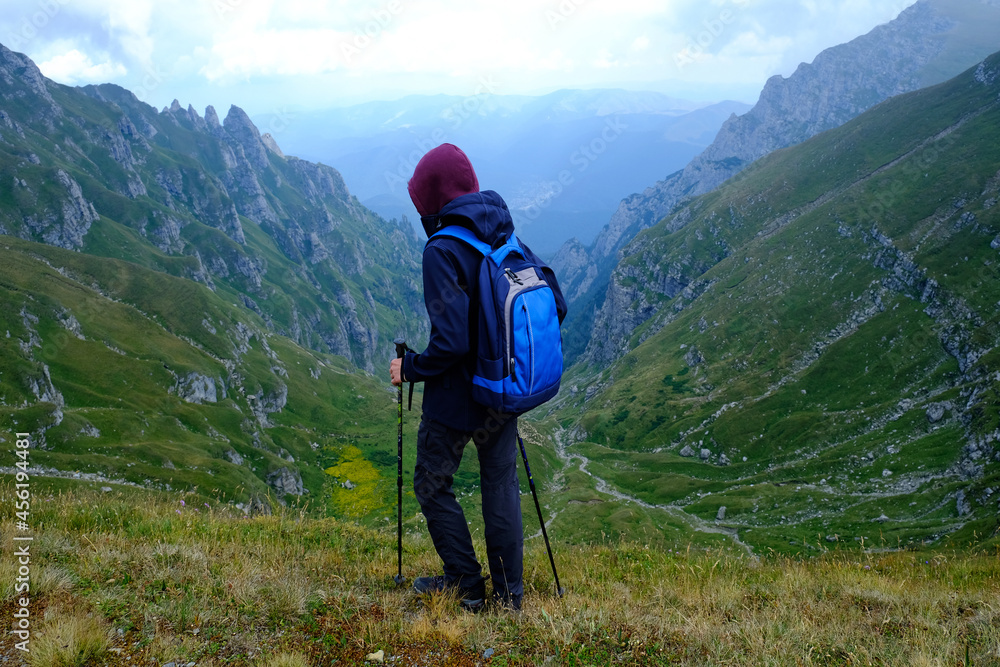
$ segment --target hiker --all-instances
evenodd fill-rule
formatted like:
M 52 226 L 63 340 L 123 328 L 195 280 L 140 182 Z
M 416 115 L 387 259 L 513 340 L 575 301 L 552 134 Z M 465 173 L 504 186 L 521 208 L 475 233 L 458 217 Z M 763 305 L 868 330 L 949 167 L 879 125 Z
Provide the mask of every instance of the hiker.
M 477 357 L 476 325 L 478 318 L 477 282 L 483 255 L 456 238 L 437 237 L 429 241 L 423 253 L 424 298 L 431 325 L 428 347 L 421 353 L 408 353 L 390 363 L 391 383 L 424 382 L 423 412 L 418 431 L 414 489 L 436 550 L 443 563 L 443 575 L 416 578 L 414 588 L 417 592 L 456 591 L 465 608 L 476 611 L 486 604 L 485 580 L 475 553 L 467 521 L 451 487 L 465 447 L 471 440 L 476 445 L 480 466 L 483 516 L 493 603 L 511 609 L 520 609 L 523 593 L 523 538 L 519 487 L 517 474 L 516 417 L 486 408 L 472 399 L 472 369 Z M 427 152 L 417 165 L 407 188 L 428 237 L 448 225 L 469 228 L 479 240 L 495 247 L 514 232 L 512 218 L 504 200 L 495 191 L 480 191 L 478 178 L 465 152 L 447 142 Z M 566 305 L 553 273 L 522 243 L 527 258 L 540 266 L 553 292 L 560 324 L 566 314 Z

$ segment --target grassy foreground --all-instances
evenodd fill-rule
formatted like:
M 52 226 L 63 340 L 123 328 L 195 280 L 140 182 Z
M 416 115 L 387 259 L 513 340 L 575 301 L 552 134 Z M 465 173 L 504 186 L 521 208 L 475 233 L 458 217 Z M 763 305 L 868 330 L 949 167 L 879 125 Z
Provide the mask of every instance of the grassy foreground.
M 48 493 L 35 489 L 31 509 L 31 653 L 17 652 L 12 635 L 4 636 L 2 655 L 32 665 L 256 665 L 273 666 L 378 664 L 366 657 L 381 650 L 386 663 L 406 665 L 659 665 L 1000 665 L 1000 551 L 995 547 L 975 553 L 832 553 L 809 561 L 767 556 L 760 560 L 705 550 L 659 551 L 634 542 L 555 547 L 560 576 L 568 594 L 555 599 L 543 543 L 529 540 L 526 556 L 526 599 L 523 613 L 467 614 L 446 598 L 421 599 L 392 583 L 396 562 L 394 530 L 365 528 L 331 519 L 312 519 L 296 511 L 248 519 L 227 506 L 209 506 L 195 495 L 151 495 L 131 490 L 100 492 L 81 489 Z M 429 540 L 411 518 L 404 553 L 404 574 L 409 578 L 438 571 L 438 564 Z M 18 566 L 12 550 L 5 548 L 0 568 L 3 616 L 10 621 L 16 604 L 13 590 Z M 0 511 L 6 548 L 15 542 L 13 485 L 0 486 Z

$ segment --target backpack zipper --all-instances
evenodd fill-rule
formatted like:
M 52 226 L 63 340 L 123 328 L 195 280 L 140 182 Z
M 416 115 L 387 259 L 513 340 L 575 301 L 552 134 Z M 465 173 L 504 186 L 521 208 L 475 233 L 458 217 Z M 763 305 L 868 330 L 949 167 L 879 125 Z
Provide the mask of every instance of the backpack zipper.
M 521 307 L 526 324 L 528 343 L 528 361 L 529 365 L 528 380 L 528 395 L 533 393 L 534 347 L 533 334 L 530 317 L 527 308 L 522 299 Z
M 514 302 L 527 292 L 547 286 L 547 283 L 532 272 L 524 278 L 520 277 L 509 268 L 505 266 L 504 275 L 512 285 L 516 284 L 520 288 L 512 288 L 509 292 L 508 297 L 503 309 L 505 325 L 508 333 L 506 337 L 507 343 L 507 355 L 509 372 L 512 381 L 516 383 L 516 364 L 511 345 L 513 338 L 513 313 L 516 306 Z

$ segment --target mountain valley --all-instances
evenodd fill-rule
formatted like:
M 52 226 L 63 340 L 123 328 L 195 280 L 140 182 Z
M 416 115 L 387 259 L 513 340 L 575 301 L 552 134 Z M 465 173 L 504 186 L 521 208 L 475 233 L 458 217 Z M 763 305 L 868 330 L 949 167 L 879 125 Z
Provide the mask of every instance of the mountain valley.
M 1000 290 L 1000 208 L 1000 60 L 995 54 L 948 81 L 942 72 L 958 58 L 935 41 L 913 67 L 891 70 L 861 105 L 834 99 L 796 134 L 774 128 L 772 98 L 801 106 L 823 87 L 821 73 L 865 66 L 840 47 L 786 82 L 772 80 L 755 110 L 727 120 L 713 147 L 674 176 L 685 180 L 707 163 L 733 168 L 667 197 L 662 183 L 626 202 L 593 246 L 569 242 L 554 263 L 575 301 L 564 331 L 569 364 L 560 396 L 524 421 L 551 533 L 566 543 L 621 537 L 672 548 L 727 546 L 754 557 L 769 550 L 812 555 L 833 549 L 917 547 L 995 539 L 1000 498 Z M 46 80 L 28 58 L 0 46 L 0 408 L 7 445 L 17 431 L 32 434 L 32 473 L 60 488 L 134 486 L 167 493 L 189 493 L 260 512 L 283 502 L 379 526 L 393 516 L 395 492 L 395 395 L 383 376 L 396 336 L 419 348 L 428 335 L 420 282 L 420 240 L 408 221 L 388 221 L 363 206 L 334 168 L 290 156 L 234 105 L 222 121 L 211 106 L 202 114 L 177 103 L 159 112 L 115 85 L 70 88 Z M 931 5 L 961 13 L 962 1 L 923 0 L 900 24 L 875 35 L 896 34 L 926 19 Z M 733 163 L 719 153 L 747 128 L 770 138 Z M 456 477 L 456 488 L 476 514 L 478 474 L 471 454 Z M 406 421 L 406 442 L 413 444 L 420 394 Z M 404 506 L 411 529 L 420 522 L 410 491 Z M 969 32 L 932 20 L 941 35 Z M 407 447 L 403 468 L 412 475 L 414 447 Z M 526 526 L 535 525 L 525 483 Z

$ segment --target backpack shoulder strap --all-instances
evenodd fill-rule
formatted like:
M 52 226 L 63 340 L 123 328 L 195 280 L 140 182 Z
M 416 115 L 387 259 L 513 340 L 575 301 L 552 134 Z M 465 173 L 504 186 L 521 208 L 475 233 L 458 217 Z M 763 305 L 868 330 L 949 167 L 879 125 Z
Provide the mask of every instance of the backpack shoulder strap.
M 499 266 L 509 254 L 513 252 L 522 257 L 526 256 L 513 232 L 504 244 L 496 249 L 491 249 L 489 256 L 494 263 Z
M 454 225 L 445 227 L 438 231 L 429 238 L 427 243 L 437 238 L 446 237 L 456 238 L 477 250 L 479 254 L 485 257 L 490 255 L 493 251 L 489 245 L 480 239 L 470 230 L 464 227 Z
M 524 258 L 524 253 L 515 235 L 511 234 L 503 245 L 495 249 L 480 239 L 470 230 L 464 227 L 453 225 L 441 229 L 428 239 L 428 244 L 433 238 L 446 237 L 455 238 L 464 242 L 478 251 L 484 258 L 489 257 L 498 267 L 512 251 Z

